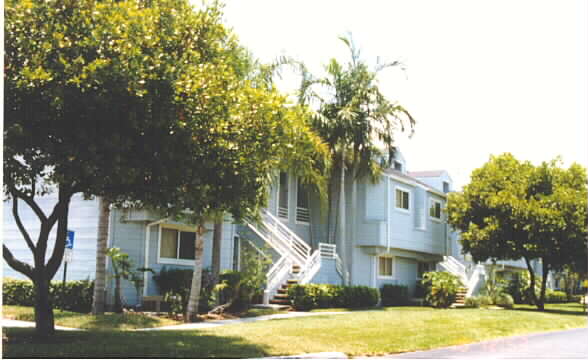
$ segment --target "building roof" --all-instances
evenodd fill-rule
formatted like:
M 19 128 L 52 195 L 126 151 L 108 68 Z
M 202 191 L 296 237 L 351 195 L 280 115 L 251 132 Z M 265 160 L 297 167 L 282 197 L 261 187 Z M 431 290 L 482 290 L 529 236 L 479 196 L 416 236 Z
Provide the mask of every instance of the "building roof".
M 417 178 L 411 175 L 413 173 L 404 174 L 401 172 L 397 170 L 390 168 L 384 170 L 384 173 L 390 174 L 418 184 L 424 187 L 430 191 L 434 192 L 440 195 L 444 196 L 447 194 L 442 193 L 441 190 L 435 188 L 431 186 L 430 185 L 418 180 Z
M 445 170 L 433 170 L 429 171 L 422 171 L 408 172 L 408 175 L 412 177 L 438 177 L 442 175 L 442 174 L 446 172 Z

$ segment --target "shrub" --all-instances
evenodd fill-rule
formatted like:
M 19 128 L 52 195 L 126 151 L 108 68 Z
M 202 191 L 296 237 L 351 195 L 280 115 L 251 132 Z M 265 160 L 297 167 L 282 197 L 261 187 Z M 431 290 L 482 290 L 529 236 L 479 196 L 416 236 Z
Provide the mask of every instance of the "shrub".
M 64 286 L 62 281 L 51 281 L 49 290 L 50 300 L 54 307 L 58 309 L 84 313 L 90 312 L 93 298 L 93 281 L 85 280 L 79 281 L 67 281 Z M 35 291 L 33 283 L 28 280 L 22 280 L 5 278 L 3 281 L 3 303 L 7 305 L 35 306 Z
M 545 302 L 548 303 L 563 303 L 568 301 L 568 297 L 566 293 L 562 291 L 556 291 L 549 289 L 546 290 L 545 298 Z
M 316 308 L 341 307 L 355 308 L 375 306 L 379 300 L 379 290 L 365 286 L 344 286 L 325 284 L 311 284 L 289 286 L 288 293 L 292 305 L 296 310 L 307 311 Z
M 479 308 L 481 305 L 481 301 L 479 297 L 469 297 L 465 299 L 464 306 L 467 308 Z
M 398 285 L 384 284 L 380 291 L 383 306 L 391 306 L 406 305 L 409 303 L 408 286 L 404 285 Z
M 533 304 L 532 295 L 532 290 L 529 273 L 526 269 L 525 271 L 515 273 L 512 279 L 508 283 L 505 288 L 505 292 L 511 295 L 513 299 L 516 304 Z M 541 286 L 541 278 L 537 275 L 534 288 L 537 297 L 539 297 L 539 293 Z
M 447 308 L 455 302 L 458 289 L 463 286 L 458 277 L 448 272 L 428 272 L 423 275 L 423 281 L 426 291 L 425 299 L 427 303 L 436 308 Z
M 514 300 L 513 300 L 512 296 L 506 293 L 501 293 L 496 296 L 495 303 L 497 305 L 505 308 L 512 309 L 514 304 Z
M 178 269 L 176 268 L 168 269 L 164 266 L 159 273 L 153 276 L 153 278 L 160 292 L 164 297 L 164 302 L 166 296 L 171 296 L 175 297 L 175 301 L 181 301 L 182 307 L 181 313 L 184 313 L 187 307 L 191 285 L 193 270 L 189 269 Z M 212 293 L 212 277 L 210 269 L 207 268 L 202 270 L 202 279 L 199 306 L 199 312 L 206 312 L 210 309 Z
M 492 298 L 486 295 L 481 295 L 477 297 L 480 303 L 480 306 L 488 306 L 493 304 L 494 303 Z

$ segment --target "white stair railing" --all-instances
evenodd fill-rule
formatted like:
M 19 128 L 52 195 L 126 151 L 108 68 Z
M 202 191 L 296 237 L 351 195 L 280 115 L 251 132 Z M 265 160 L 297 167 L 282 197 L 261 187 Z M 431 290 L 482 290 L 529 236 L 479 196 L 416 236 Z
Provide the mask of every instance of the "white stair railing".
M 269 269 L 267 276 L 267 285 L 264 291 L 263 301 L 265 305 L 269 304 L 269 300 L 276 294 L 278 289 L 290 278 L 290 273 L 292 268 L 292 264 L 287 257 L 283 256 Z
M 320 250 L 316 250 L 309 259 L 305 267 L 301 269 L 299 275 L 300 283 L 305 284 L 309 283 L 320 269 L 321 265 L 321 255 Z
M 257 225 L 247 224 L 252 230 L 274 248 L 280 255 L 285 256 L 291 259 L 293 263 L 304 267 L 309 258 L 311 250 L 310 246 L 277 218 L 266 210 L 262 210 L 262 223 Z

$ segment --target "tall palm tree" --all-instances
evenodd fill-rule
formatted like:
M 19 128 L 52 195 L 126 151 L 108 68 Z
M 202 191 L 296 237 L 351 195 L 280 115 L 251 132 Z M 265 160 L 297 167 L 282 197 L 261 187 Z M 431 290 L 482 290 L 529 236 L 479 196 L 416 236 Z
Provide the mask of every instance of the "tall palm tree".
M 302 66 L 302 80 L 299 101 L 315 106 L 317 110 L 311 124 L 329 148 L 332 159 L 328 190 L 329 198 L 327 231 L 328 241 L 337 244 L 338 251 L 345 265 L 353 263 L 348 259 L 345 229 L 345 206 L 346 202 L 345 187 L 345 176 L 349 177 L 352 191 L 351 200 L 353 208 L 357 200 L 357 181 L 367 179 L 373 182 L 378 181 L 382 168 L 388 165 L 394 154 L 394 133 L 400 127 L 403 131 L 406 121 L 413 130 L 415 121 L 408 111 L 400 105 L 390 101 L 383 95 L 378 86 L 377 76 L 383 69 L 402 65 L 398 62 L 386 63 L 378 62 L 373 70 L 360 58 L 360 54 L 350 36 L 340 38 L 350 51 L 351 59 L 344 65 L 332 58 L 325 68 L 326 76 L 316 79 Z M 355 220 L 351 224 L 353 237 L 355 230 Z M 383 163 L 378 162 L 384 155 L 388 155 Z
M 103 314 L 105 310 L 105 300 L 106 270 L 106 259 L 110 211 L 110 202 L 100 196 L 99 201 L 99 209 L 98 230 L 97 239 L 96 262 L 96 266 L 94 288 L 92 311 L 93 315 Z

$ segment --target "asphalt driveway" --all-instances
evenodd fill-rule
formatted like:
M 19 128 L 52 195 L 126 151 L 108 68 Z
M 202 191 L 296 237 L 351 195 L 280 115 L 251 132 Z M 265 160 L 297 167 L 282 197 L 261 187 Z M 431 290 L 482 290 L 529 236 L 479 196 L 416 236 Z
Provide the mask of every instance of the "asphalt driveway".
M 588 328 L 576 329 L 510 337 L 472 344 L 444 348 L 427 351 L 412 352 L 386 356 L 380 358 L 423 359 L 545 359 L 588 359 Z M 370 360 L 376 360 L 373 356 Z

